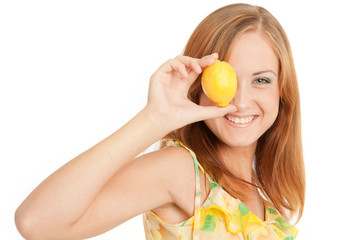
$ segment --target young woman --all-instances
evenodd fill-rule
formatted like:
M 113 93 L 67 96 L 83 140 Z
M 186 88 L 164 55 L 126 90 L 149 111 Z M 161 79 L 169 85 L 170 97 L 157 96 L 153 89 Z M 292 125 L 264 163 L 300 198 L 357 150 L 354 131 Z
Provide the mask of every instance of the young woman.
M 275 18 L 263 8 L 244 4 L 232 4 L 216 10 L 202 21 L 191 36 L 183 54 L 164 63 L 151 77 L 147 104 L 141 112 L 113 134 L 78 156 L 51 175 L 34 190 L 19 207 L 15 214 L 17 227 L 25 239 L 82 239 L 97 235 L 109 230 L 137 215 L 144 213 L 145 235 L 150 239 L 295 239 L 298 230 L 287 221 L 296 215 L 299 220 L 303 211 L 305 186 L 300 123 L 300 106 L 296 75 L 289 43 L 283 29 Z M 213 63 L 218 58 L 231 64 L 236 72 L 238 83 L 238 89 L 230 105 L 222 109 L 208 99 L 202 90 L 200 81 L 202 70 Z M 163 144 L 160 150 L 135 158 L 148 147 L 162 138 Z

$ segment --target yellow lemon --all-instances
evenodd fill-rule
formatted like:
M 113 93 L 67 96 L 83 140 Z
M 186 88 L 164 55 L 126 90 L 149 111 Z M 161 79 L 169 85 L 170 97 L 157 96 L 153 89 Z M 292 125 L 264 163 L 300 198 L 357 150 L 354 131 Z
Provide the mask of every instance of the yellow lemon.
M 219 107 L 224 107 L 228 105 L 234 96 L 236 92 L 237 86 L 237 80 L 235 71 L 229 63 L 215 59 L 215 63 L 205 68 L 202 75 L 201 82 L 203 90 L 209 99 L 214 102 L 218 104 Z

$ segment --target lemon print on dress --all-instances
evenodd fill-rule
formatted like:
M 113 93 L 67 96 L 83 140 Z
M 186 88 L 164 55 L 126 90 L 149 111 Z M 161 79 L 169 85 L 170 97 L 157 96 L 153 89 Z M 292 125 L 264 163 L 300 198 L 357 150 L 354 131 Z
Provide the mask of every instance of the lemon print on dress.
M 237 86 L 237 80 L 235 71 L 229 63 L 216 59 L 215 63 L 205 68 L 202 75 L 201 82 L 203 90 L 209 99 L 215 103 L 220 107 L 224 107 L 228 105 L 234 96 L 236 92 Z

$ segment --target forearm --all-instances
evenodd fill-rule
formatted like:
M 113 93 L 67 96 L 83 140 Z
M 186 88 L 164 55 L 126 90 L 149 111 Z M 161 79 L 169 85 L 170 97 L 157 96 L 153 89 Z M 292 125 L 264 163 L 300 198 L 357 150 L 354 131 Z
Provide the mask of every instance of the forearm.
M 20 206 L 17 212 L 17 223 L 21 225 L 21 222 L 26 221 L 25 225 L 31 224 L 28 221 L 46 221 L 49 219 L 54 222 L 52 224 L 65 227 L 78 220 L 87 209 L 100 190 L 109 180 L 112 176 L 148 147 L 165 135 L 167 131 L 147 109 L 144 109 L 131 120 L 121 128 L 105 139 L 93 147 L 78 156 L 66 164 L 41 183 L 28 197 Z

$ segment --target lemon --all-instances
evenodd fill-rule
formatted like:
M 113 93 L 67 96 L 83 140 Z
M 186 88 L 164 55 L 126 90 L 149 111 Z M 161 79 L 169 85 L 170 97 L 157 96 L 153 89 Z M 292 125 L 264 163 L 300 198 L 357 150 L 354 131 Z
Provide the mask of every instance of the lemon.
M 215 63 L 205 68 L 202 75 L 201 82 L 203 90 L 209 99 L 215 103 L 220 107 L 224 107 L 228 105 L 234 96 L 236 92 L 237 86 L 237 81 L 236 74 L 234 70 L 230 64 L 224 61 L 220 61 L 216 58 Z

